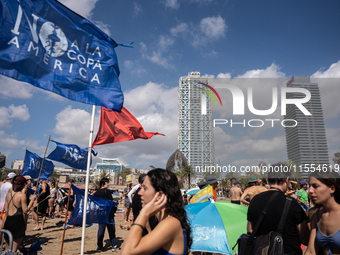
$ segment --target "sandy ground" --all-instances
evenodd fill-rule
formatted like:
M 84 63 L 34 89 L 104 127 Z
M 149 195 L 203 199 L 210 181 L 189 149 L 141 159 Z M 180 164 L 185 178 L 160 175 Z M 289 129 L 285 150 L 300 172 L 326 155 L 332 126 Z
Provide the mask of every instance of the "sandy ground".
M 24 241 L 25 248 L 28 248 L 38 240 L 43 239 L 41 243 L 42 250 L 37 254 L 50 255 L 54 255 L 61 254 L 61 247 L 63 234 L 64 230 L 63 225 L 65 218 L 55 218 L 53 219 L 47 218 L 43 231 L 31 231 L 35 226 L 30 215 L 28 223 L 26 234 Z M 65 234 L 63 250 L 62 254 L 69 255 L 73 255 L 80 254 L 81 244 L 82 228 L 80 227 L 66 229 Z M 87 228 L 86 229 L 84 254 L 99 254 L 96 250 L 97 246 L 97 237 L 98 225 L 94 224 Z M 121 212 L 124 203 L 121 202 L 115 218 L 116 228 L 116 236 L 119 248 L 121 246 L 129 230 L 121 229 L 120 225 L 128 226 L 128 223 L 123 223 L 122 218 L 123 212 Z M 106 229 L 104 239 L 104 246 L 103 250 L 100 254 L 117 254 L 120 252 L 112 252 L 112 249 L 107 230 Z M 196 252 L 191 255 L 201 254 Z M 40 222 L 41 218 L 39 218 Z
M 64 229 L 63 224 L 65 220 L 64 218 L 57 218 L 53 219 L 47 218 L 43 231 L 31 231 L 35 226 L 30 217 L 29 217 L 26 235 L 24 242 L 26 248 L 28 248 L 36 241 L 40 239 L 45 240 L 40 243 L 42 248 L 41 253 L 45 255 L 52 255 L 61 254 L 61 246 Z M 63 254 L 68 255 L 80 254 L 81 246 L 82 227 L 66 228 L 63 249 Z M 84 254 L 95 254 L 97 246 L 97 237 L 98 225 L 94 224 L 87 228 L 86 229 Z M 122 213 L 117 211 L 117 216 L 115 217 L 116 227 L 116 235 L 118 246 L 121 246 L 128 232 L 127 230 L 124 230 L 119 227 L 120 224 L 125 225 L 129 223 L 122 223 Z M 104 246 L 103 251 L 99 254 L 118 254 L 118 252 L 112 252 L 112 249 L 107 230 L 106 230 L 104 238 Z

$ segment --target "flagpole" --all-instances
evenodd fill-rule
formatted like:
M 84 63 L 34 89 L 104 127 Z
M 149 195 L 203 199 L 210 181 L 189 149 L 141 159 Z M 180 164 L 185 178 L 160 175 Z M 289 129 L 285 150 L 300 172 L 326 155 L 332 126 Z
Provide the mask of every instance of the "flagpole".
M 26 147 L 26 150 L 25 151 L 23 163 L 21 171 L 21 176 L 22 174 L 25 161 L 26 153 L 27 149 L 27 145 Z
M 68 212 L 69 208 L 70 198 L 72 182 L 73 181 L 71 178 L 69 186 L 68 198 L 66 210 L 65 220 L 63 234 L 61 248 L 60 255 L 62 255 L 63 251 L 64 240 L 65 236 L 66 227 L 68 216 Z
M 87 167 L 85 186 L 84 203 L 83 214 L 82 233 L 81 246 L 81 255 L 84 255 L 85 235 L 86 225 L 87 202 L 88 198 L 89 177 L 91 158 L 92 146 L 93 136 L 94 124 L 95 114 L 95 110 L 96 106 L 94 105 L 93 104 L 92 114 L 91 125 L 90 129 L 89 144 L 88 150 Z
M 44 161 L 48 147 L 51 136 L 50 134 L 49 136 L 48 143 L 47 144 L 44 155 L 41 165 L 41 166 L 38 178 L 37 183 L 39 183 L 40 177 L 42 170 L 44 162 Z

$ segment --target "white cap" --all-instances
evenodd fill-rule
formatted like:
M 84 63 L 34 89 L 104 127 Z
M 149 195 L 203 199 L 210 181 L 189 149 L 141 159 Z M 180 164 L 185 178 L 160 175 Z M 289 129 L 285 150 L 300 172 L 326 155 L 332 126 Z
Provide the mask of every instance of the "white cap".
M 30 175 L 26 175 L 23 177 L 27 180 L 32 180 L 31 176 Z
M 6 179 L 11 179 L 17 176 L 14 172 L 12 172 L 8 174 Z

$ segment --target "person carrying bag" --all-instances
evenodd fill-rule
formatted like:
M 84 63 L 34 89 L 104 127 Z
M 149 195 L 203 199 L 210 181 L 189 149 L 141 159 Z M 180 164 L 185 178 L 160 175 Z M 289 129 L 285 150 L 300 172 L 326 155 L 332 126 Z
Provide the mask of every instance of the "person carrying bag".
M 256 234 L 262 223 L 265 216 L 266 216 L 268 207 L 273 200 L 279 193 L 275 192 L 271 196 L 262 212 L 260 217 L 255 226 L 251 234 L 242 234 L 237 242 L 238 246 L 238 255 L 284 255 L 282 232 L 287 217 L 291 202 L 292 202 L 292 198 L 286 197 L 285 205 L 279 224 L 277 231 L 272 231 L 266 234 L 259 236 L 255 238 Z

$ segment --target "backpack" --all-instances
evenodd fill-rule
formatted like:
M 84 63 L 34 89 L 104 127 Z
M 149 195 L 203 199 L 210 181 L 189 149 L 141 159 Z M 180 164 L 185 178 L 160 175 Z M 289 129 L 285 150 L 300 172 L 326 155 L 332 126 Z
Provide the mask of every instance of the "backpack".
M 292 199 L 291 197 L 286 197 L 286 200 L 284 208 L 279 224 L 277 231 L 272 231 L 269 233 L 254 238 L 267 212 L 268 207 L 270 203 L 276 196 L 279 192 L 275 192 L 270 198 L 267 203 L 264 209 L 261 213 L 261 215 L 255 226 L 253 231 L 251 235 L 247 234 L 242 234 L 237 242 L 238 246 L 238 255 L 284 255 L 283 243 L 282 232 L 284 225 Z

